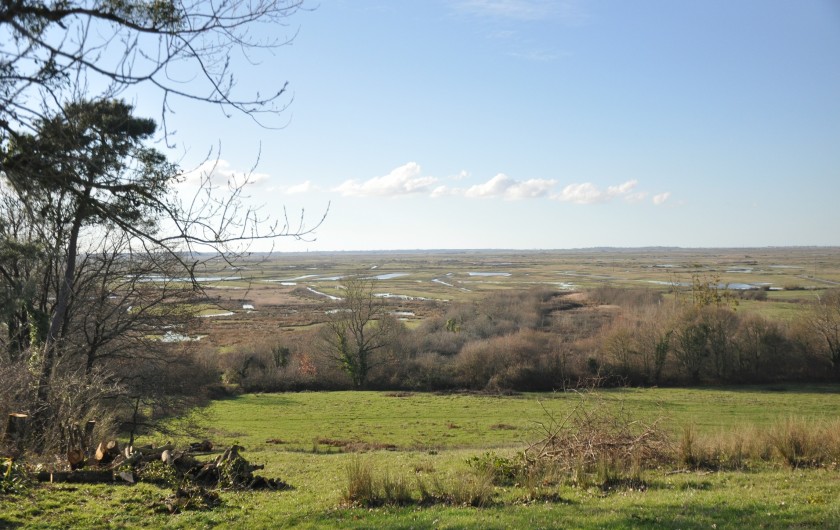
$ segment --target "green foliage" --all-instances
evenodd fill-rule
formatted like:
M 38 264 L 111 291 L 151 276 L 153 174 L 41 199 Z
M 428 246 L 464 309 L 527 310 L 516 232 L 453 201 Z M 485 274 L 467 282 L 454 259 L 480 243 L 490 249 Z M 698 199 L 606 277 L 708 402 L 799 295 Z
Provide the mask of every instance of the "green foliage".
M 181 477 L 175 467 L 160 460 L 153 460 L 134 470 L 138 480 L 168 487 L 176 487 L 181 481 Z M 123 471 L 132 471 L 129 467 Z
M 284 368 L 288 365 L 291 354 L 290 348 L 277 344 L 271 347 L 271 352 L 273 361 L 276 368 Z
M 7 458 L 0 466 L 0 494 L 9 495 L 18 495 L 23 494 L 30 490 L 32 485 L 29 473 L 25 466 L 19 462 L 11 458 Z
M 504 457 L 499 455 L 494 452 L 486 452 L 482 455 L 478 456 L 473 456 L 467 459 L 467 464 L 479 474 L 490 476 L 493 484 L 503 486 L 510 486 L 522 481 L 527 474 L 527 463 L 522 454 L 518 454 L 515 458 Z

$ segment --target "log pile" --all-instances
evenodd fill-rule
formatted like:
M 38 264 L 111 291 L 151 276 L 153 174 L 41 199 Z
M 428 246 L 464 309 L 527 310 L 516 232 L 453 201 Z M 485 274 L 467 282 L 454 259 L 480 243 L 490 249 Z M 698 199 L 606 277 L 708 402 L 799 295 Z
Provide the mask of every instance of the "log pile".
M 280 490 L 289 489 L 289 485 L 280 480 L 254 475 L 254 471 L 264 469 L 264 466 L 251 464 L 238 453 L 245 448 L 237 445 L 233 445 L 227 449 L 213 461 L 195 466 L 186 472 L 185 476 L 196 483 L 211 487 L 218 487 L 224 489 L 263 489 Z
M 38 473 L 38 481 L 86 483 L 115 483 L 132 484 L 139 480 L 179 484 L 179 490 L 191 491 L 197 488 L 233 489 L 237 490 L 256 489 L 285 490 L 291 487 L 281 480 L 254 475 L 254 471 L 261 470 L 264 466 L 251 464 L 240 454 L 244 447 L 234 445 L 226 449 L 213 460 L 202 462 L 196 456 L 212 451 L 213 445 L 207 440 L 191 444 L 185 449 L 177 449 L 174 445 L 125 447 L 122 451 L 117 440 L 106 440 L 99 444 L 94 455 L 85 461 L 82 451 L 72 450 L 68 452 L 68 460 L 71 470 Z M 150 471 L 155 466 L 163 466 L 165 473 L 156 477 Z

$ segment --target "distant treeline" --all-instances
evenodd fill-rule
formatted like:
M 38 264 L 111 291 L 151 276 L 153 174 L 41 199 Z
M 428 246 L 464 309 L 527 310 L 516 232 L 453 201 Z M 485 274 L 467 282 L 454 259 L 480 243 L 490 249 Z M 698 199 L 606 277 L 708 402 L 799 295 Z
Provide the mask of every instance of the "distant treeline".
M 497 291 L 477 303 L 458 303 L 442 309 L 439 316 L 426 319 L 412 330 L 400 322 L 389 322 L 390 336 L 387 346 L 372 354 L 365 388 L 403 390 L 547 391 L 592 384 L 593 379 L 608 385 L 694 385 L 840 381 L 840 291 L 825 291 L 815 303 L 802 303 L 801 316 L 792 322 L 770 319 L 737 308 L 737 295 L 699 277 L 692 286 L 679 292 L 603 287 L 584 293 L 570 293 L 541 288 L 525 291 Z M 353 385 L 343 369 L 320 351 L 317 330 L 285 344 L 263 344 L 217 358 L 224 382 L 247 391 L 264 391 L 349 388 Z

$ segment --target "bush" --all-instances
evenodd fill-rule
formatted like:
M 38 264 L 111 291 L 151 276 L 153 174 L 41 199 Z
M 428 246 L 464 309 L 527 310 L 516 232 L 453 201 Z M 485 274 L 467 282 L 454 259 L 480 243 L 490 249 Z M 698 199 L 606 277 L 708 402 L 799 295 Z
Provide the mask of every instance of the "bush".
M 789 419 L 771 427 L 768 434 L 770 442 L 784 462 L 792 468 L 820 466 L 829 463 L 837 463 L 840 456 L 840 422 L 822 425 L 809 422 L 799 419 Z
M 542 332 L 526 331 L 510 335 L 468 343 L 455 358 L 454 363 L 457 383 L 462 387 L 480 390 L 537 389 L 542 386 L 537 379 L 541 375 L 537 369 L 540 357 L 548 350 L 548 336 Z
M 491 452 L 487 452 L 480 456 L 473 456 L 467 460 L 467 464 L 480 475 L 489 475 L 493 484 L 501 486 L 511 486 L 519 482 L 523 482 L 527 474 L 527 463 L 522 455 L 515 458 L 502 457 L 495 453 Z
M 7 495 L 19 495 L 27 492 L 31 486 L 32 482 L 28 471 L 24 465 L 8 457 L 3 463 L 0 463 L 0 494 Z

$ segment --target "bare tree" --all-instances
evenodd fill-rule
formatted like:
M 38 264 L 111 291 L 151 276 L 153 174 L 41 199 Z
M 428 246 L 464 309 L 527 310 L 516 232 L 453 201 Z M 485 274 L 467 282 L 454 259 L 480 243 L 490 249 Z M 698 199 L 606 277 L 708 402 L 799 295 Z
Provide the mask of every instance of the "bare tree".
M 355 388 L 364 388 L 371 369 L 376 363 L 376 354 L 389 344 L 393 321 L 382 298 L 376 296 L 374 291 L 375 279 L 357 275 L 342 280 L 343 296 L 337 308 L 331 311 L 330 318 L 324 325 L 320 334 L 320 348 L 324 355 L 336 362 L 350 377 Z
M 806 318 L 806 325 L 817 340 L 817 347 L 827 358 L 831 365 L 834 372 L 835 379 L 840 379 L 840 289 L 831 289 L 822 294 L 813 305 L 810 313 Z

